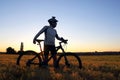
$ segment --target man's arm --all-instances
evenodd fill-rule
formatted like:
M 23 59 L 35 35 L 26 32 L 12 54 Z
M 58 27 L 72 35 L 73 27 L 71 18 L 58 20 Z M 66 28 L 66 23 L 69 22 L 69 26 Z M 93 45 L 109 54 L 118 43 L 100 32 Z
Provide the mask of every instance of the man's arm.
M 48 27 L 49 26 L 44 26 L 35 36 L 33 40 L 34 45 L 36 40 L 38 38 L 40 34 L 42 34 Z
M 61 41 L 65 41 L 64 40 L 63 38 L 58 36 L 58 34 L 56 34 L 56 38 Z

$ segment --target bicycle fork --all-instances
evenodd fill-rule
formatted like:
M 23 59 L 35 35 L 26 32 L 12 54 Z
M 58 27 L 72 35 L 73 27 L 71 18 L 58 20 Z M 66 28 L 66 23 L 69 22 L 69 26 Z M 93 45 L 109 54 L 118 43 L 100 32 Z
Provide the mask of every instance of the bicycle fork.
M 67 59 L 65 52 L 63 48 L 61 48 L 62 52 L 63 52 L 65 61 L 65 65 L 68 67 L 70 67 L 70 64 Z

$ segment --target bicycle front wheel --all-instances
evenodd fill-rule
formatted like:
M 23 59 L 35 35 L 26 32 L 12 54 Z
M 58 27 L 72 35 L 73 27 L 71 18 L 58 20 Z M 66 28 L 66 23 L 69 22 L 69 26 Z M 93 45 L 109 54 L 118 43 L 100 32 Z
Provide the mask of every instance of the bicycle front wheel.
M 82 66 L 82 63 L 80 58 L 77 54 L 73 53 L 63 53 L 65 54 L 61 54 L 58 59 L 57 62 L 57 67 L 62 68 L 66 67 L 74 69 L 76 68 L 80 68 L 81 70 Z
M 19 53 L 19 56 L 18 56 L 16 64 L 22 66 L 27 66 L 36 65 L 40 65 L 41 61 L 41 59 L 38 53 L 35 52 L 30 50 L 28 51 L 27 51 Z

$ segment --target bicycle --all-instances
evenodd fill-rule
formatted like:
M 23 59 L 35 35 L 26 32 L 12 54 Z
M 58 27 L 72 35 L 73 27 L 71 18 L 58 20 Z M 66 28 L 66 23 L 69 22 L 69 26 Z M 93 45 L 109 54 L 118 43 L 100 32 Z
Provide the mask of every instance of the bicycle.
M 59 46 L 56 47 L 56 51 L 60 50 L 61 48 L 62 52 L 63 53 L 57 54 L 58 57 L 56 63 L 56 67 L 59 68 L 66 67 L 64 66 L 71 68 L 71 67 L 75 68 L 76 67 L 81 69 L 82 67 L 82 63 L 80 58 L 77 54 L 73 53 L 66 52 L 68 53 L 65 52 L 63 47 L 62 44 L 62 43 L 67 44 L 68 39 L 67 41 L 66 39 L 63 43 L 62 40 L 60 43 L 59 41 Z M 38 44 L 40 48 L 40 51 L 42 52 L 38 53 L 34 51 L 30 50 L 29 50 L 21 52 L 19 52 L 19 56 L 18 56 L 16 64 L 18 65 L 29 66 L 30 67 L 32 65 L 37 65 L 42 66 L 44 62 L 44 54 L 43 56 L 44 51 L 42 51 L 41 41 L 42 42 L 45 40 L 36 40 L 36 41 Z M 51 58 L 55 56 L 56 55 L 51 55 L 47 60 L 48 63 L 51 59 Z

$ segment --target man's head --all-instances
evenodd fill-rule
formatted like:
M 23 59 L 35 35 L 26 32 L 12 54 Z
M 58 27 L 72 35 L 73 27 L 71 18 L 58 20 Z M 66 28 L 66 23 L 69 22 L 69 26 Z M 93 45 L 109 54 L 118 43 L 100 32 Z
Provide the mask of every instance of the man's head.
M 51 27 L 52 26 L 54 29 L 57 25 L 58 20 L 55 19 L 55 17 L 52 17 L 52 18 L 48 20 L 48 21 Z

